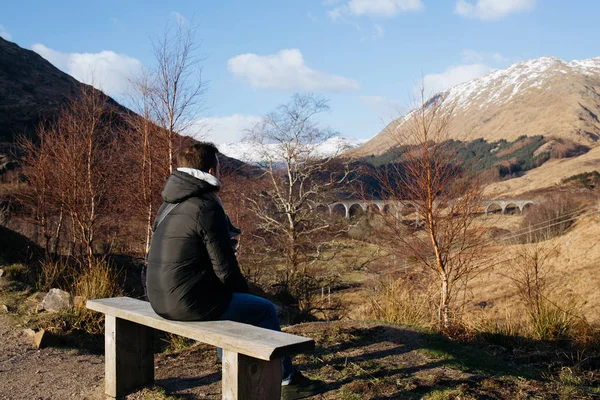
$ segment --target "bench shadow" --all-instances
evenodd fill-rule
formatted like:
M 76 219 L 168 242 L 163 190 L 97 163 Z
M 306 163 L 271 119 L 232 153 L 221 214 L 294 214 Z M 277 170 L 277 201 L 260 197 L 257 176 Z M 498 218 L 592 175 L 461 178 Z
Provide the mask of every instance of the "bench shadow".
M 418 383 L 415 388 L 400 388 L 392 394 L 370 398 L 382 400 L 387 399 L 418 399 L 443 387 L 454 387 L 465 384 L 476 385 L 488 377 L 500 378 L 504 376 L 519 377 L 530 377 L 533 371 L 527 371 L 526 366 L 518 366 L 501 358 L 489 355 L 480 348 L 461 344 L 434 333 L 416 331 L 410 328 L 394 327 L 387 325 L 380 325 L 367 328 L 349 329 L 350 340 L 340 343 L 328 344 L 329 338 L 317 339 L 315 352 L 302 357 L 303 362 L 298 364 L 299 369 L 306 372 L 311 376 L 322 376 L 324 367 L 346 375 L 341 379 L 326 383 L 325 394 L 341 390 L 344 386 L 358 389 L 379 384 L 387 379 L 392 381 L 411 380 L 415 375 L 432 370 L 432 376 L 438 374 L 437 369 L 451 369 L 465 372 L 465 378 L 447 376 L 443 374 L 430 383 L 415 378 Z M 413 356 L 409 355 L 405 366 L 397 359 L 391 358 L 388 365 L 380 360 L 388 357 L 401 356 L 416 350 L 420 352 L 413 357 L 432 360 L 418 365 L 410 365 Z M 356 365 L 354 369 L 346 368 L 352 364 Z M 385 348 L 376 346 L 384 342 Z M 302 333 L 310 337 L 309 332 Z
M 210 385 L 221 381 L 221 372 L 216 373 L 212 373 L 204 376 L 184 378 L 179 378 L 175 377 L 173 378 L 159 379 L 155 381 L 155 384 L 165 389 L 166 393 L 177 396 L 181 398 L 189 400 L 206 399 L 206 394 L 201 395 L 190 393 L 179 393 L 182 391 Z M 214 395 L 220 395 L 220 389 L 218 393 L 214 393 Z

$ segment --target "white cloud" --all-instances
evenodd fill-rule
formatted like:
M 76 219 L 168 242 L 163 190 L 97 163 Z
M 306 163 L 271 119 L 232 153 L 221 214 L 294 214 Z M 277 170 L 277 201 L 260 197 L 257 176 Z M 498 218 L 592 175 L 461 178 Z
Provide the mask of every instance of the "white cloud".
M 502 19 L 503 18 L 510 14 L 531 10 L 535 8 L 536 4 L 536 0 L 476 0 L 475 5 L 469 0 L 457 0 L 455 10 L 456 13 L 464 17 L 478 19 L 486 21 Z
M 337 22 L 338 20 L 343 18 L 343 8 L 339 7 L 331 10 L 328 10 L 327 12 L 329 16 L 332 21 Z
M 317 91 L 335 91 L 356 90 L 360 88 L 359 83 L 355 80 L 314 70 L 305 64 L 302 53 L 297 49 L 285 49 L 274 55 L 261 56 L 250 53 L 239 55 L 228 60 L 228 69 L 235 76 L 247 81 L 253 88 Z
M 347 14 L 357 16 L 384 17 L 393 17 L 401 13 L 413 11 L 421 11 L 424 7 L 422 0 L 351 0 L 339 7 L 334 8 L 328 12 L 329 15 L 334 21 L 343 14 Z
M 0 27 L 0 37 L 4 38 L 6 40 L 12 40 L 12 36 L 1 24 Z
M 132 57 L 110 51 L 102 51 L 98 53 L 63 53 L 49 48 L 41 44 L 34 44 L 31 48 L 58 68 L 66 72 L 78 80 L 88 84 L 92 84 L 97 88 L 112 96 L 119 96 L 126 92 L 128 85 L 128 79 L 141 71 L 142 65 L 140 61 Z
M 479 77 L 487 74 L 492 71 L 492 68 L 484 64 L 469 64 L 465 65 L 459 65 L 451 67 L 442 73 L 424 75 L 423 82 L 424 87 L 427 92 L 436 93 L 443 91 L 459 84 Z
M 183 132 L 186 135 L 195 137 L 196 139 L 209 141 L 218 144 L 234 143 L 242 141 L 246 134 L 246 130 L 250 128 L 260 121 L 261 117 L 250 115 L 234 114 L 230 116 L 216 117 L 210 117 L 204 118 L 193 124 Z
M 367 106 L 381 119 L 385 122 L 386 121 L 396 118 L 404 113 L 403 107 L 401 107 L 400 103 L 391 100 L 385 97 L 379 96 L 361 96 L 360 99 L 363 104 Z

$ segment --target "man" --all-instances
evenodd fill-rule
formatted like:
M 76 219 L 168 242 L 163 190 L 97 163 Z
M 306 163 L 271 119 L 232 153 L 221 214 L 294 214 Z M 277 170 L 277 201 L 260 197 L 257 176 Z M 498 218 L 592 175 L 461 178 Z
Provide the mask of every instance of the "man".
M 159 210 L 148 256 L 147 287 L 149 301 L 155 312 L 166 319 L 186 321 L 201 320 L 231 320 L 279 331 L 280 327 L 274 305 L 268 300 L 248 294 L 248 284 L 241 272 L 236 257 L 233 238 L 240 233 L 226 215 L 221 201 L 217 194 L 221 186 L 218 150 L 213 144 L 200 142 L 190 146 L 181 153 L 178 160 L 179 168 L 169 176 L 162 192 L 163 204 Z M 286 386 L 281 392 L 294 392 L 289 398 L 299 398 L 298 394 L 310 388 L 310 381 L 294 370 L 290 358 L 282 358 L 282 385 Z

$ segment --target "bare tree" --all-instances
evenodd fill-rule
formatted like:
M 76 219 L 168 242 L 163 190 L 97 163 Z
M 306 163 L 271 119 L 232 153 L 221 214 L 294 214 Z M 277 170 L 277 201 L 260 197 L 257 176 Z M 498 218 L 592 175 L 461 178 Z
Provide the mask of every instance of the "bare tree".
M 47 258 L 57 250 L 64 217 L 64 208 L 62 202 L 63 197 L 59 190 L 55 166 L 53 162 L 54 147 L 58 140 L 56 128 L 49 124 L 42 124 L 36 129 L 37 139 L 29 137 L 22 137 L 19 142 L 19 146 L 23 154 L 22 161 L 22 173 L 27 178 L 28 186 L 19 197 L 19 199 L 31 217 L 31 222 L 40 227 L 44 240 L 42 244 L 45 250 Z
M 45 245 L 47 253 L 56 253 L 59 249 L 59 240 L 67 222 L 71 222 L 66 234 L 70 236 L 71 253 L 81 249 L 88 266 L 93 266 L 95 244 L 99 236 L 106 235 L 105 227 L 116 222 L 110 217 L 116 203 L 115 194 L 119 187 L 116 183 L 120 177 L 119 173 L 124 170 L 116 151 L 118 139 L 112 128 L 113 106 L 108 104 L 108 97 L 90 86 L 82 85 L 80 91 L 63 109 L 55 122 L 40 126 L 38 130 L 38 140 L 23 140 L 21 144 L 26 153 L 23 172 L 31 187 L 30 203 L 34 204 L 33 215 L 41 227 L 45 238 Z M 51 247 L 51 241 L 54 237 L 54 243 Z
M 168 172 L 173 173 L 174 157 L 176 149 L 177 134 L 189 128 L 197 121 L 202 105 L 202 99 L 205 92 L 206 86 L 201 77 L 201 66 L 202 58 L 197 55 L 199 45 L 195 40 L 195 30 L 186 24 L 180 23 L 174 27 L 168 26 L 162 37 L 153 40 L 154 53 L 157 64 L 154 78 L 152 82 L 153 88 L 150 98 L 153 102 L 153 111 L 159 125 L 163 128 L 168 149 Z
M 151 238 L 153 218 L 161 202 L 160 189 L 168 175 L 165 162 L 169 157 L 169 145 L 164 139 L 166 134 L 157 124 L 154 96 L 156 92 L 154 75 L 145 71 L 130 82 L 132 90 L 131 107 L 137 114 L 125 114 L 127 134 L 123 135 L 126 143 L 127 153 L 131 165 L 136 167 L 127 175 L 130 179 L 129 186 L 136 189 L 127 191 L 130 197 L 131 209 L 136 213 L 136 218 L 144 221 L 143 249 L 144 255 L 148 252 Z
M 387 129 L 397 145 L 397 161 L 376 172 L 375 177 L 381 187 L 382 198 L 398 202 L 396 208 L 408 203 L 414 208 L 419 222 L 418 227 L 407 226 L 401 212 L 394 211 L 394 207 L 387 213 L 381 213 L 393 247 L 438 277 L 440 286 L 438 315 L 441 326 L 447 328 L 451 325 L 451 306 L 459 287 L 463 287 L 484 265 L 483 248 L 485 241 L 482 229 L 477 229 L 475 221 L 481 202 L 482 189 L 475 177 L 471 175 L 448 140 L 448 132 L 453 111 L 452 106 L 446 104 L 444 95 L 438 95 L 428 100 L 425 95 L 422 89 L 418 107 L 409 113 L 402 122 L 390 124 Z
M 317 212 L 317 208 L 330 202 L 333 189 L 341 185 L 347 180 L 349 173 L 346 168 L 334 162 L 334 157 L 342 151 L 341 147 L 331 154 L 320 154 L 317 145 L 334 136 L 333 130 L 321 127 L 314 119 L 317 115 L 328 110 L 327 101 L 312 94 L 303 95 L 295 94 L 289 103 L 281 105 L 272 113 L 266 116 L 249 131 L 247 138 L 258 151 L 264 168 L 263 187 L 249 199 L 251 210 L 258 216 L 261 239 L 265 244 L 265 248 L 278 259 L 283 255 L 283 275 L 280 282 L 289 293 L 297 297 L 306 291 L 306 285 L 313 277 L 308 272 L 309 264 L 320 242 L 324 240 L 321 236 L 332 228 L 327 212 Z

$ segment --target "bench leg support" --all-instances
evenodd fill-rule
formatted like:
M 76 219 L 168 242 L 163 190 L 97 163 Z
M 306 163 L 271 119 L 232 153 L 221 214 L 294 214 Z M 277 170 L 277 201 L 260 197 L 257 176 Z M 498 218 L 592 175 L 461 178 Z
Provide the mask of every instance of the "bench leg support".
M 142 386 L 151 385 L 154 381 L 153 329 L 133 322 L 106 315 L 105 320 L 105 392 L 108 397 L 119 398 L 131 393 L 133 389 Z
M 281 395 L 281 360 L 279 359 L 268 361 L 257 359 L 224 349 L 223 354 L 222 377 L 222 398 L 225 400 L 270 400 L 279 399 Z

